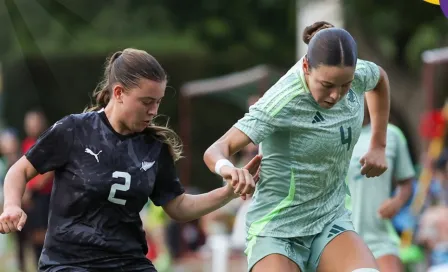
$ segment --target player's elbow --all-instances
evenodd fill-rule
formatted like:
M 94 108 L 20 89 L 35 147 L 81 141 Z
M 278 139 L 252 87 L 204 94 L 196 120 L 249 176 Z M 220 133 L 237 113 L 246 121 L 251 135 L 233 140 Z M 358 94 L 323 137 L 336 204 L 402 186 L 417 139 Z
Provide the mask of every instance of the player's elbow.
M 190 218 L 185 216 L 177 215 L 175 216 L 170 216 L 172 220 L 173 220 L 180 223 L 185 223 L 195 220 L 195 218 Z
M 214 165 L 215 157 L 220 157 L 218 153 L 223 153 L 219 151 L 221 148 L 221 146 L 222 144 L 218 142 L 215 142 L 204 152 L 203 159 L 205 163 L 210 170 L 210 171 L 214 171 Z
M 211 164 L 212 152 L 211 148 L 212 149 L 214 144 L 212 145 L 204 152 L 203 159 L 206 165 L 210 168 L 209 165 Z

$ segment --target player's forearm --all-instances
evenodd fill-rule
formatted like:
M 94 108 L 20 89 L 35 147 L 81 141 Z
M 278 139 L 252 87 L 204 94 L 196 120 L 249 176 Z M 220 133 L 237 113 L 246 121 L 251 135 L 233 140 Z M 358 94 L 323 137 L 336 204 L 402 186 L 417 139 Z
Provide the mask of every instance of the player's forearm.
M 186 222 L 197 219 L 207 214 L 220 208 L 225 205 L 229 202 L 234 198 L 232 192 L 226 186 L 221 188 L 214 190 L 208 193 L 196 195 L 185 194 L 181 195 L 177 203 L 172 203 L 177 205 L 170 207 L 165 207 L 165 209 L 172 218 L 177 221 Z
M 211 145 L 206 151 L 203 158 L 205 163 L 209 169 L 210 171 L 215 172 L 215 166 L 217 161 L 221 159 L 229 159 L 230 155 L 230 151 L 228 145 L 218 140 L 218 141 Z
M 369 109 L 370 116 L 372 129 L 371 148 L 384 148 L 386 145 L 386 137 L 387 127 L 389 119 L 390 105 L 390 90 L 389 81 L 386 72 L 380 67 L 380 79 L 375 89 L 371 91 L 366 93 L 366 97 Z
M 412 195 L 412 180 L 410 179 L 403 181 L 397 186 L 397 193 L 395 197 L 394 198 L 400 203 L 400 207 L 402 207 L 408 202 Z
M 4 208 L 11 206 L 16 206 L 21 207 L 21 202 L 24 194 L 27 178 L 26 180 L 26 175 L 24 171 L 21 171 L 17 165 L 13 165 L 9 170 L 6 175 L 4 181 Z
M 228 159 L 234 154 L 239 151 L 251 142 L 251 140 L 248 136 L 238 129 L 233 127 L 228 131 L 217 141 L 208 148 L 204 154 L 204 161 L 211 172 L 215 172 L 215 167 L 217 162 L 222 159 Z

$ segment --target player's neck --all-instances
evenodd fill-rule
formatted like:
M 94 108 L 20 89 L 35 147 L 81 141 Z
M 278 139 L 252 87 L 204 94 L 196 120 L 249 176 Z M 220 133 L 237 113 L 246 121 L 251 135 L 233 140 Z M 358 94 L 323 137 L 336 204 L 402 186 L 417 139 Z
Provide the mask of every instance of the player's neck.
M 117 134 L 125 135 L 133 133 L 125 126 L 120 122 L 118 117 L 120 116 L 114 109 L 113 105 L 109 104 L 105 107 L 104 112 L 110 124 Z

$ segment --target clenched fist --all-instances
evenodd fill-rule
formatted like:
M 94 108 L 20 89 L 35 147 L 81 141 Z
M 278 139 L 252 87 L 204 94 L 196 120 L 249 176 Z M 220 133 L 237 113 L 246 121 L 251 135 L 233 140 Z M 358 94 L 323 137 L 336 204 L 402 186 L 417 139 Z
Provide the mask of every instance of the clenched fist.
M 19 207 L 17 206 L 10 206 L 5 208 L 3 212 L 0 216 L 0 233 L 2 234 L 6 234 L 12 232 L 21 231 L 25 224 L 27 217 L 26 213 Z

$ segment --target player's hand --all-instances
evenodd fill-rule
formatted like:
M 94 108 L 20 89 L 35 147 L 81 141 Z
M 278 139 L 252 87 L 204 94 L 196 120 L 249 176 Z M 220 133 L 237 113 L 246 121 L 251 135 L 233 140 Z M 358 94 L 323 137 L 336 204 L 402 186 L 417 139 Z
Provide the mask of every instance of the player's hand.
M 10 206 L 5 208 L 3 212 L 0 216 L 0 233 L 2 234 L 6 234 L 12 232 L 21 231 L 23 228 L 25 224 L 27 217 L 26 213 L 19 207 L 17 206 Z
M 247 195 L 252 195 L 255 189 L 255 185 L 259 178 L 259 170 L 261 162 L 261 155 L 256 155 L 243 169 L 227 166 L 223 166 L 221 169 L 221 175 L 227 183 L 227 188 L 232 191 L 235 197 L 241 197 L 246 200 Z
M 360 160 L 360 162 L 362 166 L 361 171 L 361 175 L 365 175 L 367 178 L 380 176 L 382 174 L 387 170 L 387 164 L 385 150 L 384 148 L 377 148 L 375 149 L 370 149 Z
M 389 198 L 382 203 L 378 211 L 378 213 L 382 219 L 392 219 L 400 210 L 402 206 L 402 205 L 398 200 L 393 198 Z

